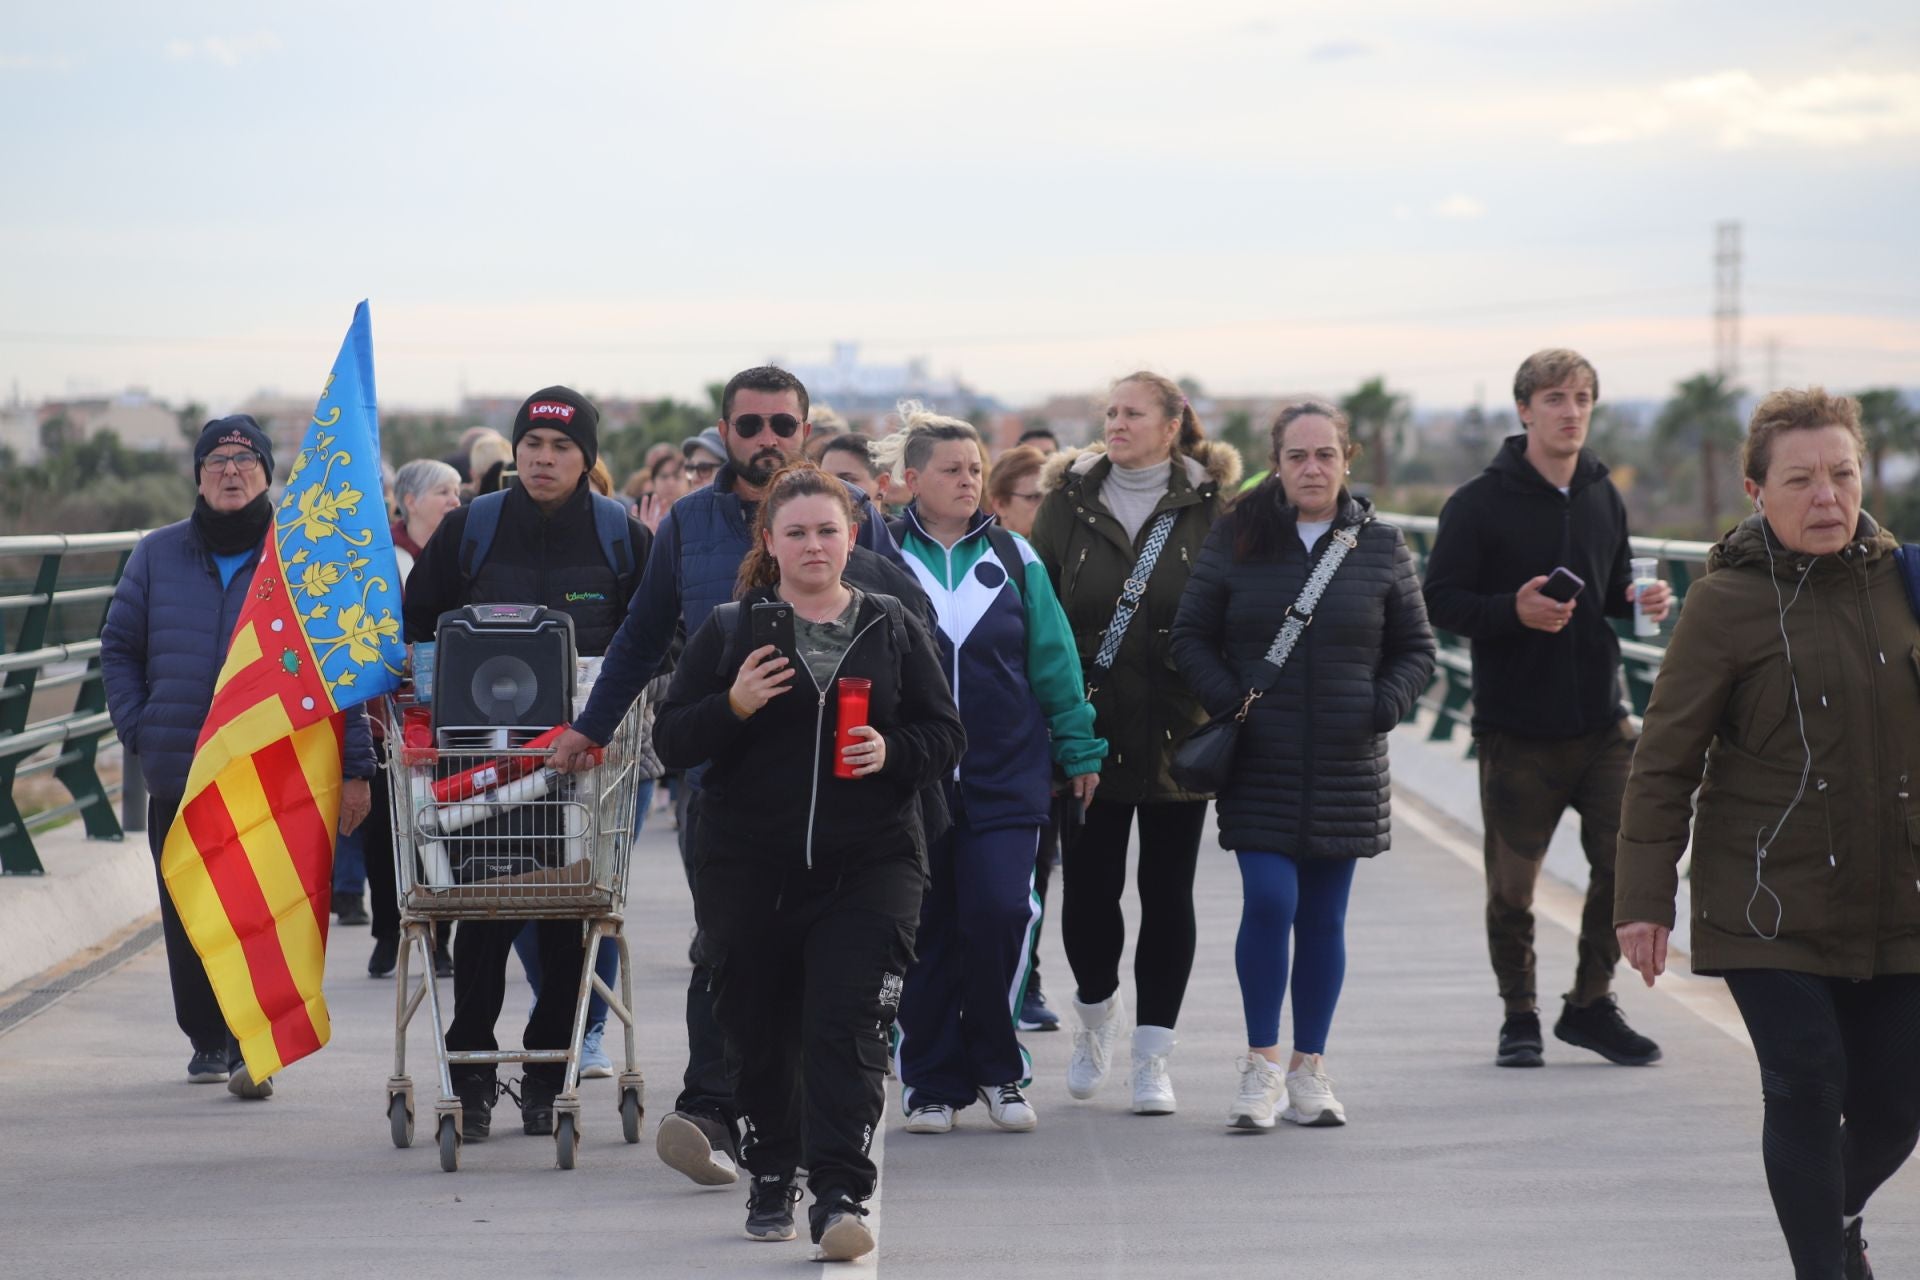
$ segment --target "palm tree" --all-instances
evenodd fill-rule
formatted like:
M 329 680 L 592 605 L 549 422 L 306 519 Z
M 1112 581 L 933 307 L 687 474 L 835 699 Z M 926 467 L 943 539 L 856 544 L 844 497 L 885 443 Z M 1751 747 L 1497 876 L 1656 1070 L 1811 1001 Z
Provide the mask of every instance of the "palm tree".
M 1403 439 L 1408 417 L 1408 406 L 1404 397 L 1389 391 L 1383 377 L 1373 377 L 1341 400 L 1340 407 L 1349 419 L 1353 436 L 1373 458 L 1374 501 L 1381 501 L 1387 489 L 1389 460 Z
M 1888 451 L 1912 451 L 1920 434 L 1920 415 L 1908 407 L 1900 391 L 1893 388 L 1878 388 L 1861 392 L 1857 397 L 1861 410 L 1861 426 L 1866 440 L 1871 488 L 1870 509 L 1878 519 L 1886 509 L 1884 500 L 1883 465 Z
M 1736 451 L 1742 435 L 1737 406 L 1742 390 L 1731 385 L 1726 375 L 1701 373 L 1677 385 L 1673 396 L 1662 409 L 1655 427 L 1661 441 L 1697 449 L 1699 455 L 1704 537 L 1711 538 L 1718 535 L 1718 457 L 1722 450 Z

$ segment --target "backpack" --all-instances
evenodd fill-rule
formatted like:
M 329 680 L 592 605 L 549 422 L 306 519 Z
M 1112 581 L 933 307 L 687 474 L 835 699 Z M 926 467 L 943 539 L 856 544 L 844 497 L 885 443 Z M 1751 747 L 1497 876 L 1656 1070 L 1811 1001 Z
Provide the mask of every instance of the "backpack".
M 628 531 L 629 518 L 623 505 L 611 498 L 589 491 L 597 537 L 607 564 L 614 570 L 623 599 L 630 599 L 637 584 L 638 572 Z M 498 529 L 507 493 L 502 490 L 476 497 L 468 509 L 459 556 L 459 569 L 464 579 L 471 582 L 486 558 Z

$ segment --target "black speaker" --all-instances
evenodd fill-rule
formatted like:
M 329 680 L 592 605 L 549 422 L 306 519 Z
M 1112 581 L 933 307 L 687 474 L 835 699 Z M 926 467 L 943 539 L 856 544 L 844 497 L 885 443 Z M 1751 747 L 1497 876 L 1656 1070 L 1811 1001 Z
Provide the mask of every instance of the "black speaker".
M 444 613 L 438 618 L 433 718 L 436 734 L 511 726 L 544 730 L 572 719 L 576 669 L 573 621 L 567 614 L 533 605 L 479 604 Z M 454 745 L 443 735 L 441 746 Z

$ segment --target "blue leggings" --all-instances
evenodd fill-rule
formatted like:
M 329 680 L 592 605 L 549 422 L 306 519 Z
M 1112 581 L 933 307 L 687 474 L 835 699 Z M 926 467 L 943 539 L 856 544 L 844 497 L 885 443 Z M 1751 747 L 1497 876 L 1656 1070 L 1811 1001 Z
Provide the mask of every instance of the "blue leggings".
M 1294 950 L 1292 979 L 1294 1052 L 1323 1054 L 1344 977 L 1345 963 L 1344 924 L 1356 859 L 1296 859 L 1285 854 L 1247 851 L 1236 854 L 1243 881 L 1243 911 L 1235 952 L 1250 1047 L 1261 1048 L 1278 1045 L 1281 1006 L 1288 987 L 1290 934 Z

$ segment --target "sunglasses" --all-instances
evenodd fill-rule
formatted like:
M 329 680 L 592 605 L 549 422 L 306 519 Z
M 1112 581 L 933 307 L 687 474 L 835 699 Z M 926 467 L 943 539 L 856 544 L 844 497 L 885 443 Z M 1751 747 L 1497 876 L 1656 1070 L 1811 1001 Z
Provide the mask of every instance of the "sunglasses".
M 770 428 L 775 435 L 783 439 L 792 437 L 800 428 L 801 420 L 792 414 L 780 413 L 769 417 L 758 414 L 741 414 L 730 423 L 733 433 L 742 439 L 750 440 L 756 437 L 764 427 Z

